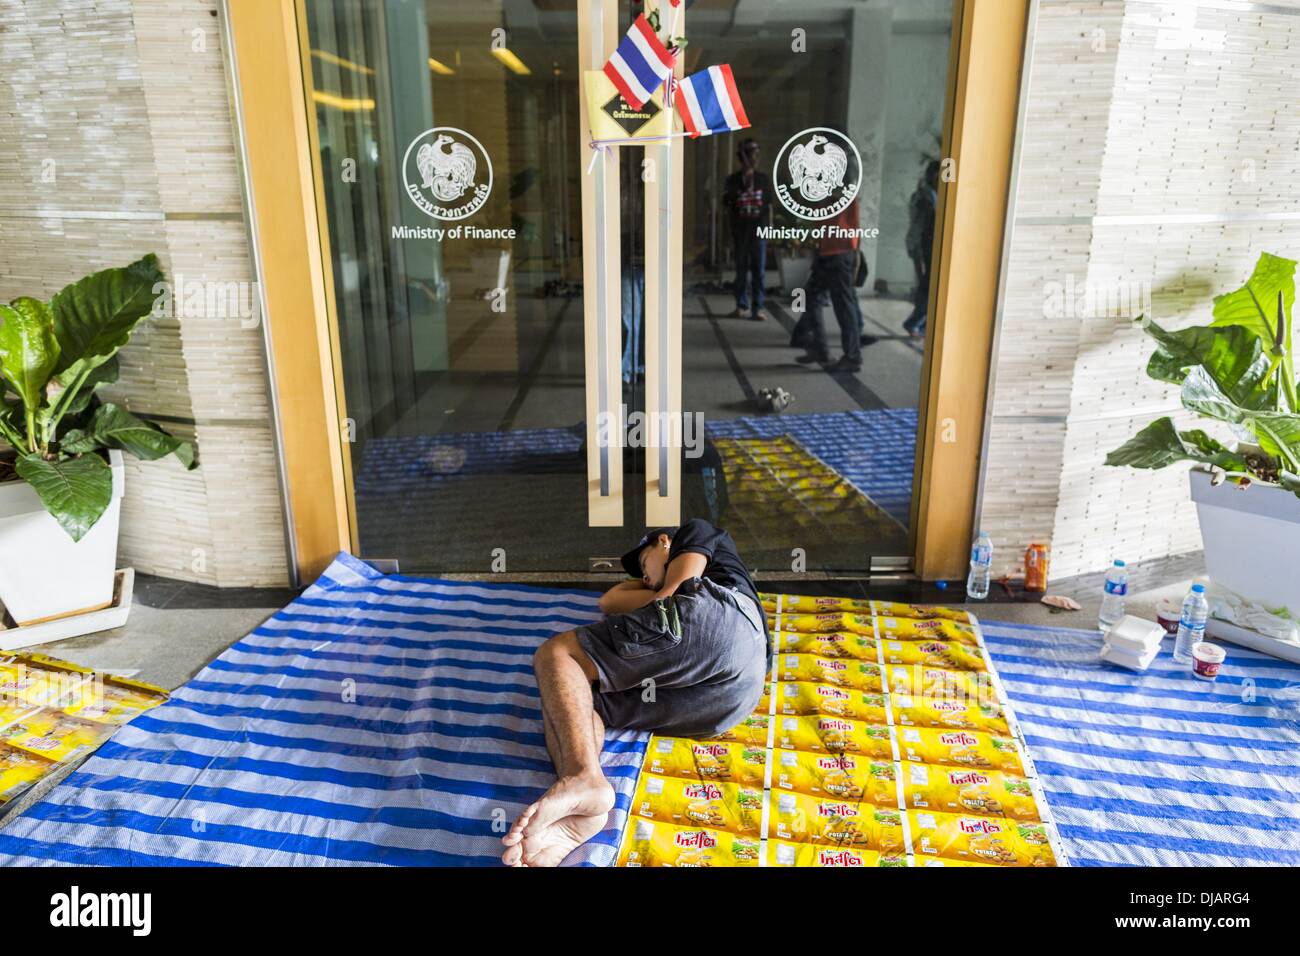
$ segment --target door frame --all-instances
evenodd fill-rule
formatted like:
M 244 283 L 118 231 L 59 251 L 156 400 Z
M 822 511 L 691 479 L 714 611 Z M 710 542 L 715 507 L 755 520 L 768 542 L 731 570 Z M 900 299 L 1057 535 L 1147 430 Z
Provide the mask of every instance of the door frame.
M 327 233 L 319 220 L 319 159 L 307 96 L 309 71 L 301 0 L 222 0 L 235 121 L 239 129 L 255 256 L 263 288 L 271 387 L 279 413 L 279 446 L 288 500 L 290 559 L 301 581 L 312 581 L 340 550 L 355 551 L 358 538 L 353 506 L 351 450 L 344 433 L 345 417 Z M 955 161 L 956 181 L 940 183 L 935 242 L 936 282 L 932 284 L 920 398 L 911 528 L 913 568 L 923 580 L 954 578 L 963 573 L 975 515 L 996 306 L 1030 0 L 955 0 L 943 153 Z

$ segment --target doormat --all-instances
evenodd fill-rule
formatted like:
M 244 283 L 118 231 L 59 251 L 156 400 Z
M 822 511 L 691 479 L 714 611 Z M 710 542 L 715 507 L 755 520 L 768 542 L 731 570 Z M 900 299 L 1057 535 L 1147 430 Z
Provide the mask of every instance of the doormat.
M 167 691 L 150 684 L 121 678 L 39 654 L 10 654 L 0 656 L 0 819 L 22 795 L 62 767 L 74 763 L 97 748 L 122 725 L 168 699 Z
M 619 866 L 803 866 L 807 867 L 988 866 L 1051 867 L 1067 863 L 1031 759 L 985 646 L 979 620 L 964 611 L 848 599 L 761 594 L 775 645 L 766 693 L 751 717 L 718 738 L 699 740 L 652 735 L 620 847 Z

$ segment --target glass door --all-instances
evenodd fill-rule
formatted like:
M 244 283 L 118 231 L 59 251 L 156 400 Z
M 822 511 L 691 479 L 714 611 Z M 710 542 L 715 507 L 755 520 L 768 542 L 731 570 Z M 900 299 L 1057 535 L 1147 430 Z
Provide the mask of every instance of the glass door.
M 576 3 L 496 0 L 303 0 L 319 168 L 319 196 L 332 270 L 338 362 L 345 399 L 358 553 L 400 560 L 402 569 L 453 572 L 590 571 L 592 558 L 619 555 L 645 526 L 640 495 L 625 493 L 594 527 L 589 507 L 588 422 L 584 294 L 582 178 L 586 168 L 580 124 L 578 11 Z M 637 408 L 642 372 L 632 363 L 621 404 Z M 639 468 L 639 449 L 624 448 L 617 478 Z M 634 242 L 613 243 L 630 264 L 639 253 Z
M 911 552 L 908 528 L 939 178 L 954 8 L 952 0 L 829 0 L 818 3 L 772 3 L 736 9 L 726 16 L 701 3 L 688 13 L 685 74 L 729 62 L 751 128 L 686 141 L 683 212 L 682 343 L 684 412 L 701 420 L 707 440 L 698 460 L 685 459 L 684 508 L 688 515 L 718 514 L 751 564 L 766 572 L 818 571 L 853 574 Z M 711 464 L 723 475 L 720 484 L 700 480 Z

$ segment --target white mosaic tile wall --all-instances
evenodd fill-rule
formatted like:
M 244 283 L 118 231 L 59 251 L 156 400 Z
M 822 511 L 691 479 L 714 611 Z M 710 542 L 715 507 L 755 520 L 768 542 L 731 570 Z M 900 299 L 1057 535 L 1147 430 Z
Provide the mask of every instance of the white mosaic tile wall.
M 172 281 L 249 282 L 251 273 L 216 2 L 208 0 L 0 0 L 0 156 L 0 298 L 50 294 L 84 274 L 156 251 Z M 111 394 L 137 413 L 156 416 L 171 432 L 197 441 L 202 467 L 188 474 L 173 460 L 129 464 L 119 560 L 142 571 L 217 585 L 280 585 L 289 579 L 260 326 L 235 316 L 188 315 L 149 321 L 122 354 L 122 378 Z
M 1030 58 L 1030 87 L 1013 211 L 1014 226 L 997 353 L 981 524 L 995 538 L 997 573 L 1014 571 L 1031 540 L 1051 543 L 1053 577 L 1101 570 L 1114 556 L 1134 561 L 1200 549 L 1199 531 L 1183 467 L 1150 472 L 1104 467 L 1104 456 L 1157 416 L 1182 413 L 1175 390 L 1152 382 L 1143 373 L 1153 345 L 1129 318 L 1143 311 L 1172 327 L 1208 321 L 1211 296 L 1240 286 L 1262 250 L 1297 257 L 1300 241 L 1300 1 L 1253 4 L 1041 0 Z M 1108 307 L 1047 309 L 1052 283 L 1111 296 Z

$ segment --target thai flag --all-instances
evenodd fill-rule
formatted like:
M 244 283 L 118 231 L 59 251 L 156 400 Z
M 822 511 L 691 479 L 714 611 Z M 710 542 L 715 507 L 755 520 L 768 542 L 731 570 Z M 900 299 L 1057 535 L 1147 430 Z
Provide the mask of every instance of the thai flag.
M 674 59 L 651 27 L 645 15 L 641 13 L 604 66 L 604 72 L 626 101 L 635 109 L 640 109 L 650 98 L 654 91 L 673 71 Z
M 685 130 L 692 137 L 747 128 L 750 124 L 738 93 L 730 66 L 725 64 L 714 66 L 686 77 L 677 85 L 675 99 L 676 108 L 682 119 Z

